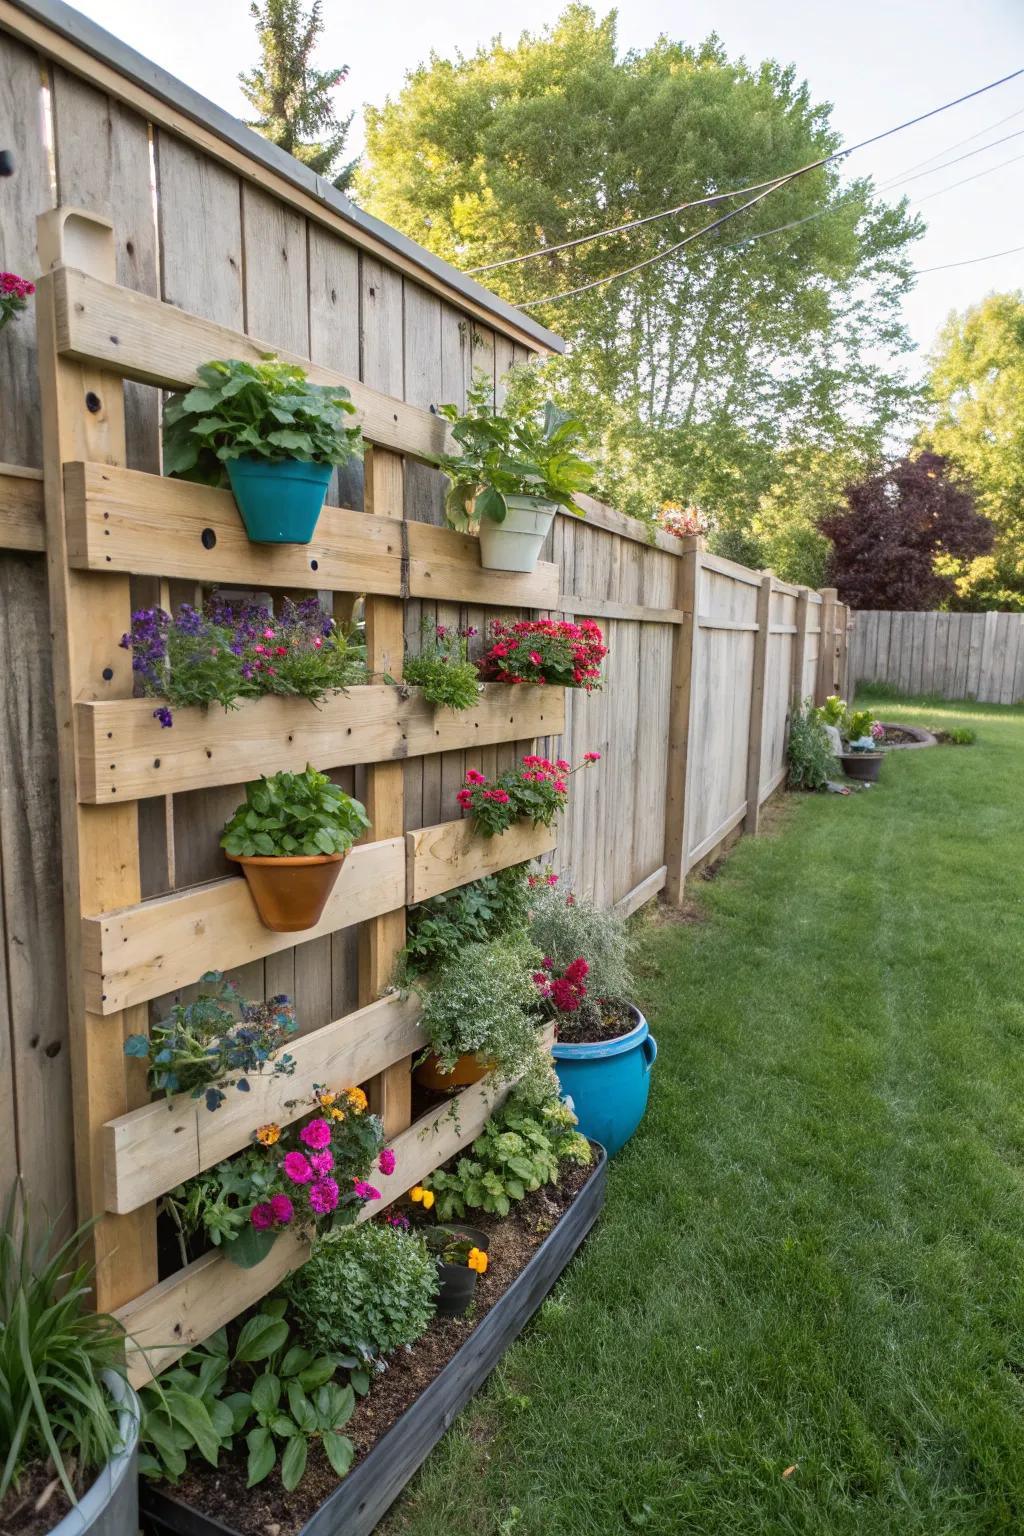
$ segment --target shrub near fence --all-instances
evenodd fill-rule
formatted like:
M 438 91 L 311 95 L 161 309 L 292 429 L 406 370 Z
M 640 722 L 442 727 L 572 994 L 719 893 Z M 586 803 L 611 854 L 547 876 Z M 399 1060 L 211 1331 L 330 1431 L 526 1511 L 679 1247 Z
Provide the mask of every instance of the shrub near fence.
M 400 1158 L 386 1201 L 474 1135 L 485 1111 L 478 1089 L 463 1096 L 459 1129 L 409 1127 L 409 1058 L 421 1043 L 415 1006 L 381 994 L 404 935 L 404 905 L 533 854 L 549 858 L 602 904 L 631 909 L 660 890 L 677 900 L 688 870 L 746 825 L 782 778 L 787 711 L 794 697 L 843 688 L 845 612 L 834 600 L 730 563 L 590 502 L 587 522 L 559 517 L 533 577 L 482 572 L 473 543 L 441 527 L 443 481 L 418 460 L 443 443 L 444 425 L 429 407 L 464 394 L 480 365 L 498 382 L 513 361 L 556 341 L 407 245 L 392 247 L 308 192 L 257 139 L 248 158 L 217 124 L 188 121 L 125 65 L 103 64 L 20 8 L 2 4 L 0 30 L 0 139 L 15 144 L 19 167 L 0 228 L 4 265 L 42 278 L 36 315 L 26 314 L 0 344 L 0 390 L 19 407 L 0 418 L 0 877 L 4 887 L 0 1006 L 0 1165 L 55 1209 L 68 1202 L 74 1159 L 81 1213 L 97 1212 L 102 1294 L 164 1364 L 267 1288 L 299 1255 L 283 1238 L 257 1276 L 224 1287 L 216 1254 L 156 1285 L 154 1201 L 163 1190 L 243 1145 L 254 1123 L 285 1113 L 276 1096 L 317 1080 L 370 1081 Z M 362 594 L 373 670 L 399 676 L 404 642 L 415 648 L 424 620 L 485 628 L 490 617 L 541 613 L 597 619 L 610 647 L 601 694 L 490 687 L 469 715 L 437 713 L 381 684 L 312 707 L 298 701 L 260 698 L 230 716 L 178 711 L 172 731 L 159 730 L 150 701 L 134 700 L 127 653 L 118 646 L 132 607 L 190 601 L 216 583 L 246 592 L 326 592 L 343 619 Z M 243 538 L 230 496 L 159 476 L 158 389 L 187 383 L 210 356 L 251 356 L 268 345 L 311 362 L 311 376 L 349 384 L 370 449 L 364 476 L 337 485 L 311 547 L 257 550 Z M 367 802 L 373 839 L 353 851 L 318 926 L 301 944 L 260 927 L 216 840 L 245 779 L 311 760 Z M 211 965 L 237 974 L 247 996 L 293 995 L 300 1024 L 296 1077 L 286 1091 L 269 1078 L 246 1103 L 203 1116 L 192 1102 L 149 1105 L 141 1071 L 123 1058 L 122 1041 Z M 468 836 L 455 799 L 469 765 L 491 776 L 536 742 L 577 762 L 589 748 L 604 754 L 600 772 L 579 777 L 557 836 L 518 829 L 488 846 Z M 91 210 L 88 217 L 48 216 L 35 254 L 35 217 L 55 200 Z M 48 111 L 56 147 L 57 186 L 53 189 L 40 111 Z

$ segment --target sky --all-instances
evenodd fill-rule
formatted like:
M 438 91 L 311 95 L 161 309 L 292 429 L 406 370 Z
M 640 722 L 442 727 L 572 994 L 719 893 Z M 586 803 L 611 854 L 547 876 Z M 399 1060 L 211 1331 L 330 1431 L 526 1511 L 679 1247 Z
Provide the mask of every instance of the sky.
M 661 32 L 694 44 L 715 30 L 730 54 L 755 63 L 768 56 L 793 65 L 810 86 L 814 100 L 833 103 L 833 122 L 845 143 L 857 142 L 1024 66 L 1024 0 L 693 0 L 631 0 L 619 8 L 620 48 L 646 48 Z M 905 188 L 927 222 L 929 231 L 913 250 L 920 269 L 958 262 L 1024 245 L 1024 75 L 997 89 L 850 157 L 850 174 L 875 176 L 876 185 L 982 148 L 957 165 L 918 177 Z M 357 109 L 349 142 L 362 146 L 361 106 L 399 93 L 406 73 L 435 54 L 470 53 L 500 33 L 508 40 L 557 20 L 563 0 L 516 0 L 515 5 L 488 5 L 477 0 L 400 0 L 364 5 L 324 0 L 325 29 L 317 62 L 324 67 L 348 63 L 350 77 L 339 93 L 339 112 Z M 246 0 L 78 0 L 78 9 L 228 111 L 243 117 L 247 109 L 236 76 L 256 62 L 258 50 Z M 991 290 L 1024 286 L 1023 251 L 994 260 L 921 275 L 905 304 L 905 319 L 913 339 L 926 352 L 949 312 L 976 302 Z M 968 177 L 977 178 L 934 197 L 928 195 Z M 990 149 L 983 148 L 1006 135 L 1018 135 Z M 894 184 L 888 196 L 899 197 L 905 189 Z

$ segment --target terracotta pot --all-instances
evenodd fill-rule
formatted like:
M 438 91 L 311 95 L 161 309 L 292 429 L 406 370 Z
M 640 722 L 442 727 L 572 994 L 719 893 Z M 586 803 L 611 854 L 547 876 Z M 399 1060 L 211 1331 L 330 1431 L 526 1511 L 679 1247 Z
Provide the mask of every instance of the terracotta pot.
M 311 856 L 227 856 L 241 865 L 260 918 L 265 926 L 276 932 L 296 932 L 311 928 L 318 923 L 347 854 Z
M 481 1080 L 490 1069 L 490 1065 L 479 1061 L 476 1054 L 465 1054 L 459 1057 L 451 1072 L 444 1072 L 436 1055 L 430 1054 L 414 1071 L 414 1077 L 419 1086 L 442 1092 L 471 1085 Z

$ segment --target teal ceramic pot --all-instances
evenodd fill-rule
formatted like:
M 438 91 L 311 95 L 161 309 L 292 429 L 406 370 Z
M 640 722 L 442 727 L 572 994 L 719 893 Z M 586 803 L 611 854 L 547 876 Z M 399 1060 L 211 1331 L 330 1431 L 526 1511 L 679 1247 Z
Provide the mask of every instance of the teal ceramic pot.
M 272 461 L 256 456 L 244 456 L 226 463 L 231 488 L 251 542 L 277 544 L 308 544 L 312 539 L 333 471 L 333 465 L 294 460 Z
M 657 1045 L 646 1020 L 637 1008 L 629 1006 L 637 1025 L 627 1033 L 608 1041 L 580 1044 L 555 1043 L 552 1052 L 563 1095 L 572 1100 L 580 1131 L 591 1140 L 603 1143 L 610 1157 L 619 1150 L 639 1126 L 647 1107 L 651 1069 L 657 1056 Z

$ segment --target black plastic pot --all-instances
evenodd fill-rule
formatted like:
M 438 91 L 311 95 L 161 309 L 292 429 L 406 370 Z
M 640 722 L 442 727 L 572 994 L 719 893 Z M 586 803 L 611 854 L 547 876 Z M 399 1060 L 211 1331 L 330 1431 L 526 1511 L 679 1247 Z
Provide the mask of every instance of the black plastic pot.
M 463 1316 L 474 1298 L 477 1278 L 477 1272 L 464 1264 L 453 1264 L 438 1262 L 439 1291 L 436 1301 L 437 1315 L 449 1317 Z M 487 1253 L 489 1240 L 488 1235 L 477 1229 L 456 1223 L 445 1223 L 445 1230 L 451 1233 L 453 1238 L 464 1237 L 476 1247 Z
M 593 1172 L 578 1196 L 506 1292 L 488 1312 L 453 1359 L 303 1526 L 300 1536 L 369 1536 L 388 1508 L 542 1302 L 596 1220 L 605 1200 L 607 1157 L 600 1146 Z M 213 1519 L 174 1497 L 172 1492 L 142 1482 L 141 1497 L 144 1530 L 180 1536 L 253 1536 Z
M 878 783 L 883 754 L 866 752 L 846 753 L 842 754 L 840 759 L 845 775 L 860 782 Z

